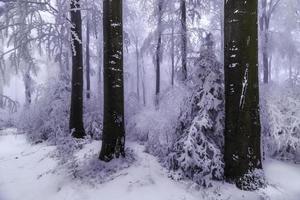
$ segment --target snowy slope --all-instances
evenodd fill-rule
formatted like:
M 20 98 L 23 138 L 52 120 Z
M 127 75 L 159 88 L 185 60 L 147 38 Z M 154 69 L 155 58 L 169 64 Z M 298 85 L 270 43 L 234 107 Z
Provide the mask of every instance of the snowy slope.
M 271 160 L 265 163 L 266 175 L 269 183 L 268 187 L 256 192 L 244 192 L 237 189 L 232 185 L 220 182 L 215 184 L 214 188 L 204 189 L 199 188 L 190 182 L 178 182 L 174 181 L 168 177 L 168 173 L 160 166 L 155 157 L 144 152 L 144 147 L 133 143 L 128 144 L 135 154 L 137 158 L 133 165 L 114 174 L 110 181 L 94 186 L 72 179 L 66 172 L 69 170 L 54 170 L 58 167 L 56 159 L 51 156 L 55 148 L 41 144 L 32 146 L 27 143 L 23 135 L 17 135 L 15 129 L 7 129 L 0 132 L 0 200 L 86 200 L 94 200 L 98 199 L 109 200 L 189 200 L 209 199 L 211 200 L 220 199 L 246 199 L 253 200 L 260 199 L 283 200 L 300 200 L 300 165 L 286 164 L 282 162 Z M 99 142 L 94 142 L 85 146 L 76 156 L 82 156 L 88 153 L 94 154 L 99 151 Z

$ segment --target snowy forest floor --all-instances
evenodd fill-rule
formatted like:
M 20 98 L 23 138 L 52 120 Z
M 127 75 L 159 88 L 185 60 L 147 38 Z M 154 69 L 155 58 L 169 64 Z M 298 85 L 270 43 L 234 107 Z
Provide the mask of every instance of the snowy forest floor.
M 30 145 L 26 140 L 25 136 L 17 133 L 16 129 L 8 129 L 0 131 L 0 200 L 75 200 L 95 200 L 99 199 L 108 200 L 198 200 L 202 199 L 205 200 L 235 200 L 245 199 L 254 200 L 258 199 L 283 200 L 299 200 L 300 194 L 300 165 L 291 164 L 269 159 L 264 164 L 265 173 L 268 183 L 267 187 L 258 191 L 252 192 L 239 191 L 234 185 L 220 182 L 215 182 L 213 187 L 206 189 L 196 187 L 195 185 L 188 181 L 175 181 L 169 178 L 166 170 L 162 168 L 155 157 L 149 154 L 144 152 L 144 147 L 135 143 L 129 143 L 127 144 L 133 151 L 136 158 L 133 164 L 129 167 L 121 170 L 112 175 L 111 179 L 101 184 L 91 185 L 72 179 L 66 170 L 55 170 L 61 167 L 55 157 L 51 156 L 51 152 L 55 151 L 55 147 L 44 144 Z M 97 154 L 100 148 L 99 142 L 93 142 L 84 146 L 76 155 L 83 158 L 87 151 L 90 154 Z

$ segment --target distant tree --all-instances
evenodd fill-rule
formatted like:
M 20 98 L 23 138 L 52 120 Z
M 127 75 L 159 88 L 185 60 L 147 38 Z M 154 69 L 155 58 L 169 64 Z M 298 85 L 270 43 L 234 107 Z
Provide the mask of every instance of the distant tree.
M 225 166 L 225 177 L 227 181 L 236 183 L 239 188 L 247 190 L 255 189 L 263 185 L 259 176 L 258 169 L 262 169 L 261 156 L 261 129 L 260 120 L 259 97 L 258 60 L 258 38 L 257 15 L 257 0 L 248 1 L 236 0 L 228 0 L 225 4 L 225 18 L 224 23 L 225 29 L 224 33 L 225 47 L 225 111 L 225 150 L 224 154 Z
M 87 92 L 86 90 L 86 95 L 87 99 L 90 99 L 90 21 L 89 16 L 87 13 L 86 20 L 86 88 Z
M 34 82 L 32 77 L 37 75 L 39 67 L 36 63 L 35 57 L 32 49 L 36 48 L 41 56 L 46 52 L 49 57 L 53 56 L 54 60 L 59 63 L 60 71 L 60 77 L 67 81 L 69 80 L 68 65 L 69 56 L 68 52 L 70 48 L 69 36 L 70 30 L 69 26 L 70 22 L 65 13 L 69 6 L 64 2 L 57 0 L 51 3 L 50 0 L 14 1 L 2 1 L 2 4 L 0 16 L 0 34 L 3 39 L 3 44 L 8 47 L 5 51 L 0 52 L 0 62 L 3 63 L 8 62 L 10 67 L 6 67 L 12 69 L 17 73 L 21 73 L 24 82 L 25 90 L 25 101 L 27 106 L 31 103 L 34 90 Z M 52 22 L 49 22 L 42 17 L 45 13 L 49 14 L 56 21 Z
M 122 0 L 103 0 L 103 22 L 104 56 L 104 114 L 103 131 L 102 146 L 99 158 L 107 162 L 113 159 L 114 157 L 125 156 L 125 139 L 124 116 L 124 109 L 123 64 L 123 34 L 122 11 Z
M 31 5 L 26 1 L 7 1 L 3 6 L 2 15 L 0 15 L 0 33 L 3 38 L 8 40 L 2 43 L 8 47 L 5 51 L 1 51 L 0 60 L 2 63 L 2 70 L 5 63 L 5 58 L 9 57 L 10 65 L 11 68 L 15 68 L 16 73 L 21 72 L 23 79 L 25 91 L 25 105 L 28 106 L 31 104 L 32 100 L 33 86 L 33 82 L 32 75 L 37 75 L 38 67 L 33 57 L 32 46 L 34 46 L 33 42 L 42 38 L 39 33 L 37 36 L 31 35 L 31 31 L 41 25 L 41 20 L 37 20 L 37 16 L 39 11 L 39 8 L 33 1 Z
M 136 61 L 136 70 L 137 82 L 137 86 L 136 84 L 137 88 L 136 88 L 137 90 L 137 97 L 139 102 L 140 100 L 140 54 L 139 43 L 138 38 L 135 38 L 134 45 L 135 45 Z
M 269 82 L 271 66 L 269 65 L 271 61 L 271 59 L 269 55 L 269 51 L 268 51 L 270 39 L 270 24 L 272 16 L 276 8 L 280 2 L 282 0 L 262 0 L 261 3 L 262 13 L 260 17 L 260 29 L 262 36 L 262 52 L 263 72 L 263 80 L 264 84 Z
M 71 0 L 70 4 L 71 12 L 70 10 L 71 20 L 71 34 L 72 44 L 71 42 L 72 50 L 72 82 L 71 103 L 69 127 L 72 134 L 75 138 L 82 138 L 85 136 L 85 132 L 83 124 L 83 68 L 82 45 L 82 24 L 80 6 L 80 0 Z
M 186 0 L 180 0 L 181 19 L 181 51 L 182 67 L 183 79 L 186 80 L 187 78 L 187 24 L 186 7 Z
M 163 0 L 158 0 L 157 23 L 157 39 L 156 54 L 156 58 L 155 56 L 156 62 L 156 79 L 155 100 L 155 104 L 156 108 L 159 108 L 159 104 L 160 86 L 160 68 L 162 52 L 162 33 L 163 29 L 162 25 L 163 5 Z

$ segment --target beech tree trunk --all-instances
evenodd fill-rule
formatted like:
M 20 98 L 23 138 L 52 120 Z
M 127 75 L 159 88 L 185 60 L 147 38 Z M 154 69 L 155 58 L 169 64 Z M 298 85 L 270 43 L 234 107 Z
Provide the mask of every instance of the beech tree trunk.
M 160 86 L 160 70 L 161 54 L 162 36 L 162 17 L 163 1 L 161 0 L 159 0 L 158 5 L 158 22 L 157 26 L 158 32 L 158 39 L 156 49 L 156 85 L 155 100 L 155 104 L 157 110 L 159 107 Z
M 87 99 L 90 99 L 90 48 L 89 50 L 90 42 L 90 30 L 88 29 L 90 29 L 89 25 L 90 27 L 89 21 L 89 17 L 87 14 L 86 37 L 86 91 L 87 89 L 86 94 Z
M 142 81 L 141 79 L 142 85 L 143 101 L 143 105 L 146 106 L 146 86 L 145 84 L 146 74 L 144 66 L 144 61 L 143 56 L 141 56 L 142 68 Z
M 109 161 L 116 157 L 125 156 L 125 152 L 124 148 L 125 144 L 124 112 L 123 70 L 123 35 L 122 12 L 122 0 L 103 0 L 103 25 L 104 47 L 104 114 L 103 131 L 102 146 L 99 158 L 104 161 Z
M 139 45 L 138 39 L 137 37 L 135 43 L 136 59 L 136 66 L 137 70 L 136 68 L 137 72 L 136 70 L 137 76 L 137 85 L 135 86 L 137 86 L 136 90 L 137 88 L 137 93 L 138 101 L 140 101 L 140 60 Z
M 0 108 L 4 108 L 3 93 L 4 93 L 3 89 L 4 90 L 3 88 L 4 82 L 5 81 L 1 80 L 1 74 L 0 76 Z
M 239 188 L 247 190 L 256 189 L 251 187 L 251 184 L 256 181 L 254 177 L 250 178 L 245 175 L 251 173 L 258 169 L 262 169 L 261 156 L 261 130 L 259 108 L 259 90 L 258 67 L 258 39 L 257 16 L 257 0 L 246 1 L 242 0 L 228 0 L 225 4 L 225 30 L 224 35 L 225 53 L 224 57 L 225 77 L 225 150 L 224 158 L 225 162 L 225 177 L 227 181 L 236 183 Z
M 175 40 L 174 35 L 174 22 L 172 21 L 171 39 L 171 83 L 172 87 L 174 86 L 174 82 L 175 70 L 175 49 L 174 38 Z
M 262 14 L 260 22 L 261 24 L 261 29 L 263 38 L 262 51 L 263 72 L 263 82 L 267 84 L 269 81 L 269 75 L 268 50 L 268 41 L 269 23 L 269 19 L 267 5 L 267 0 L 263 0 L 261 1 L 262 7 Z
M 185 0 L 181 0 L 180 2 L 181 18 L 181 38 L 182 42 L 181 47 L 182 65 L 183 80 L 186 80 L 187 78 L 187 30 L 186 13 L 186 2 Z
M 30 69 L 28 69 L 24 74 L 23 76 L 25 89 L 25 105 L 28 106 L 31 104 L 32 100 L 31 94 L 32 80 L 30 74 Z
M 72 49 L 72 86 L 71 99 L 70 120 L 69 125 L 70 131 L 75 138 L 84 138 L 85 134 L 83 123 L 83 69 L 82 46 L 82 24 L 80 6 L 80 0 L 71 0 L 71 10 L 70 12 L 72 25 L 71 29 Z

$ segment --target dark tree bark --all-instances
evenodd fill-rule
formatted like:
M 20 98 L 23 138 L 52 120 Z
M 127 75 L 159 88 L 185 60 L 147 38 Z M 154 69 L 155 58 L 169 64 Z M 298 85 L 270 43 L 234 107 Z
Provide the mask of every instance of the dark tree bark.
M 87 91 L 86 95 L 87 99 L 90 99 L 90 48 L 89 50 L 90 42 L 90 30 L 89 17 L 87 14 L 86 37 L 86 89 Z
M 102 146 L 99 158 L 107 162 L 116 157 L 118 158 L 120 155 L 125 156 L 124 146 L 125 146 L 124 110 L 124 102 L 123 79 L 123 35 L 122 12 L 122 0 L 103 0 L 103 16 L 104 50 L 104 114 L 103 131 Z
M 158 22 L 157 27 L 158 33 L 158 39 L 156 49 L 156 82 L 155 105 L 157 109 L 159 108 L 159 104 L 160 86 L 160 72 L 161 54 L 162 36 L 162 14 L 163 4 L 163 0 L 159 0 L 158 5 Z
M 259 90 L 258 67 L 258 41 L 257 18 L 257 0 L 246 1 L 238 0 L 228 0 L 225 4 L 225 31 L 224 35 L 225 55 L 224 57 L 225 79 L 225 152 L 224 156 L 225 162 L 225 177 L 227 181 L 236 183 L 239 188 L 244 189 L 256 189 L 249 186 L 255 180 L 247 179 L 245 175 L 252 172 L 257 169 L 262 169 L 260 144 L 261 130 L 259 108 Z
M 71 29 L 72 49 L 72 84 L 71 101 L 70 118 L 69 127 L 73 137 L 78 138 L 84 138 L 85 134 L 83 123 L 83 69 L 82 46 L 81 42 L 82 40 L 82 24 L 80 6 L 80 0 L 71 0 L 71 10 L 70 12 L 72 25 Z
M 187 30 L 186 13 L 186 2 L 185 0 L 181 0 L 180 2 L 181 18 L 181 44 L 182 42 L 181 47 L 182 65 L 183 80 L 186 80 L 187 78 Z

